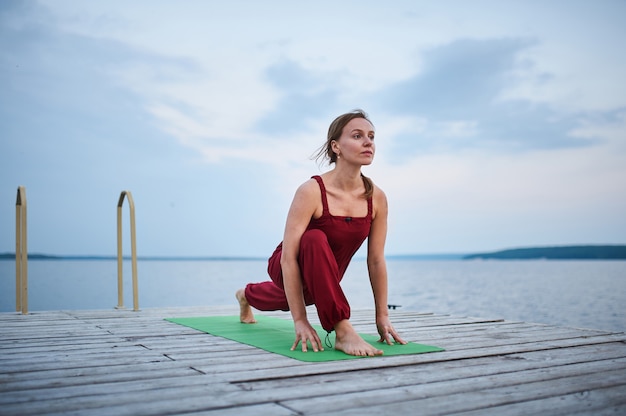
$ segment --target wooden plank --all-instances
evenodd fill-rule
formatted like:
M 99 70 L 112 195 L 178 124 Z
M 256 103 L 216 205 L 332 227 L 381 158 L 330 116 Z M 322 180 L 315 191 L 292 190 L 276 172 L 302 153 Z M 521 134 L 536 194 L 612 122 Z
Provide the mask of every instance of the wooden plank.
M 604 414 L 613 416 L 626 414 L 626 389 L 623 385 L 591 390 L 585 390 L 573 393 L 514 403 L 483 408 L 462 413 L 466 416 L 501 416 L 527 414 L 534 414 L 539 415 L 548 413 L 552 416 L 590 415 L 599 416 Z
M 149 363 L 131 365 L 67 369 L 52 370 L 41 373 L 32 372 L 15 374 L 8 377 L 3 376 L 0 382 L 0 394 L 12 392 L 17 394 L 2 395 L 2 401 L 10 402 L 12 397 L 20 397 L 23 391 L 45 389 L 61 389 L 69 386 L 98 385 L 121 382 L 167 378 L 173 379 L 179 377 L 202 374 L 188 366 L 173 362 Z
M 270 403 L 266 404 L 247 406 L 238 406 L 229 408 L 225 408 L 187 413 L 188 416 L 257 416 L 261 415 L 284 416 L 294 416 L 294 412 L 291 410 L 279 404 Z
M 63 368 L 68 369 L 75 369 L 93 367 L 103 367 L 119 365 L 128 365 L 153 362 L 166 361 L 172 360 L 162 355 L 156 354 L 148 354 L 148 350 L 140 351 L 136 354 L 130 355 L 87 358 L 79 358 L 75 359 L 71 356 L 65 357 L 56 357 L 59 358 L 47 362 L 39 363 L 34 363 L 25 367 L 23 363 L 14 364 L 3 364 L 2 369 L 2 373 L 10 373 L 26 371 L 42 371 L 59 369 Z

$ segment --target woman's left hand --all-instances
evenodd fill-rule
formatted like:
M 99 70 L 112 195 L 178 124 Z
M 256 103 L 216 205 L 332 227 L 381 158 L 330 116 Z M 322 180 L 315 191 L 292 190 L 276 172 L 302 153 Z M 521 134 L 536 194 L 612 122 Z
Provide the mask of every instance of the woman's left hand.
M 388 317 L 383 318 L 377 318 L 376 321 L 377 329 L 380 336 L 379 342 L 384 342 L 389 345 L 393 345 L 394 341 L 400 344 L 408 344 L 398 334 L 393 327 Z

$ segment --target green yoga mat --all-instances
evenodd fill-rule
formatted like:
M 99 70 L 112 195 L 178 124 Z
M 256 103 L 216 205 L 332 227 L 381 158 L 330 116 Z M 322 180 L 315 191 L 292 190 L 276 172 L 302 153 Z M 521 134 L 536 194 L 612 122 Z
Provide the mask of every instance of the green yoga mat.
M 300 344 L 294 351 L 289 350 L 294 340 L 293 321 L 283 319 L 258 315 L 256 324 L 242 324 L 239 320 L 239 316 L 217 316 L 205 317 L 171 318 L 165 320 L 204 332 L 256 347 L 267 351 L 307 362 L 321 362 L 362 358 L 348 355 L 333 348 L 324 347 L 324 351 L 314 352 L 310 347 L 308 352 L 302 352 Z M 384 356 L 404 355 L 443 351 L 443 348 L 414 343 L 389 345 L 377 341 L 378 336 L 360 334 L 367 342 L 384 351 Z M 320 326 L 314 325 L 323 343 L 327 334 Z M 334 331 L 329 337 L 330 342 L 334 345 L 335 339 Z

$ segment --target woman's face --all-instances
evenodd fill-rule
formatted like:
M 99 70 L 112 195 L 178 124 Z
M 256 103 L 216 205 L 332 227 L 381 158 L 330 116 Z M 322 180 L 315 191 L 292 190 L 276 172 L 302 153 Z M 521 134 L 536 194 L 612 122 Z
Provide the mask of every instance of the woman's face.
M 339 158 L 349 162 L 356 163 L 363 165 L 368 165 L 372 163 L 375 151 L 374 137 L 375 135 L 374 129 L 370 122 L 363 118 L 354 118 L 343 128 L 341 137 L 333 143 L 333 151 L 338 154 Z

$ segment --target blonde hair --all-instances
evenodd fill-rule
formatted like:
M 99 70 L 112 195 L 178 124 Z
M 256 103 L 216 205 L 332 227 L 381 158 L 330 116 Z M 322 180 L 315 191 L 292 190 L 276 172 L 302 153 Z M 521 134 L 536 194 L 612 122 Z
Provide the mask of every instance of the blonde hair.
M 320 164 L 327 160 L 329 164 L 336 163 L 337 159 L 337 155 L 332 149 L 332 141 L 338 141 L 342 134 L 345 126 L 352 120 L 357 118 L 361 118 L 366 120 L 373 125 L 366 112 L 360 109 L 356 109 L 352 111 L 338 116 L 329 126 L 326 142 L 316 152 L 313 157 Z M 367 177 L 361 174 L 365 189 L 364 197 L 369 198 L 372 196 L 374 188 L 373 182 Z

